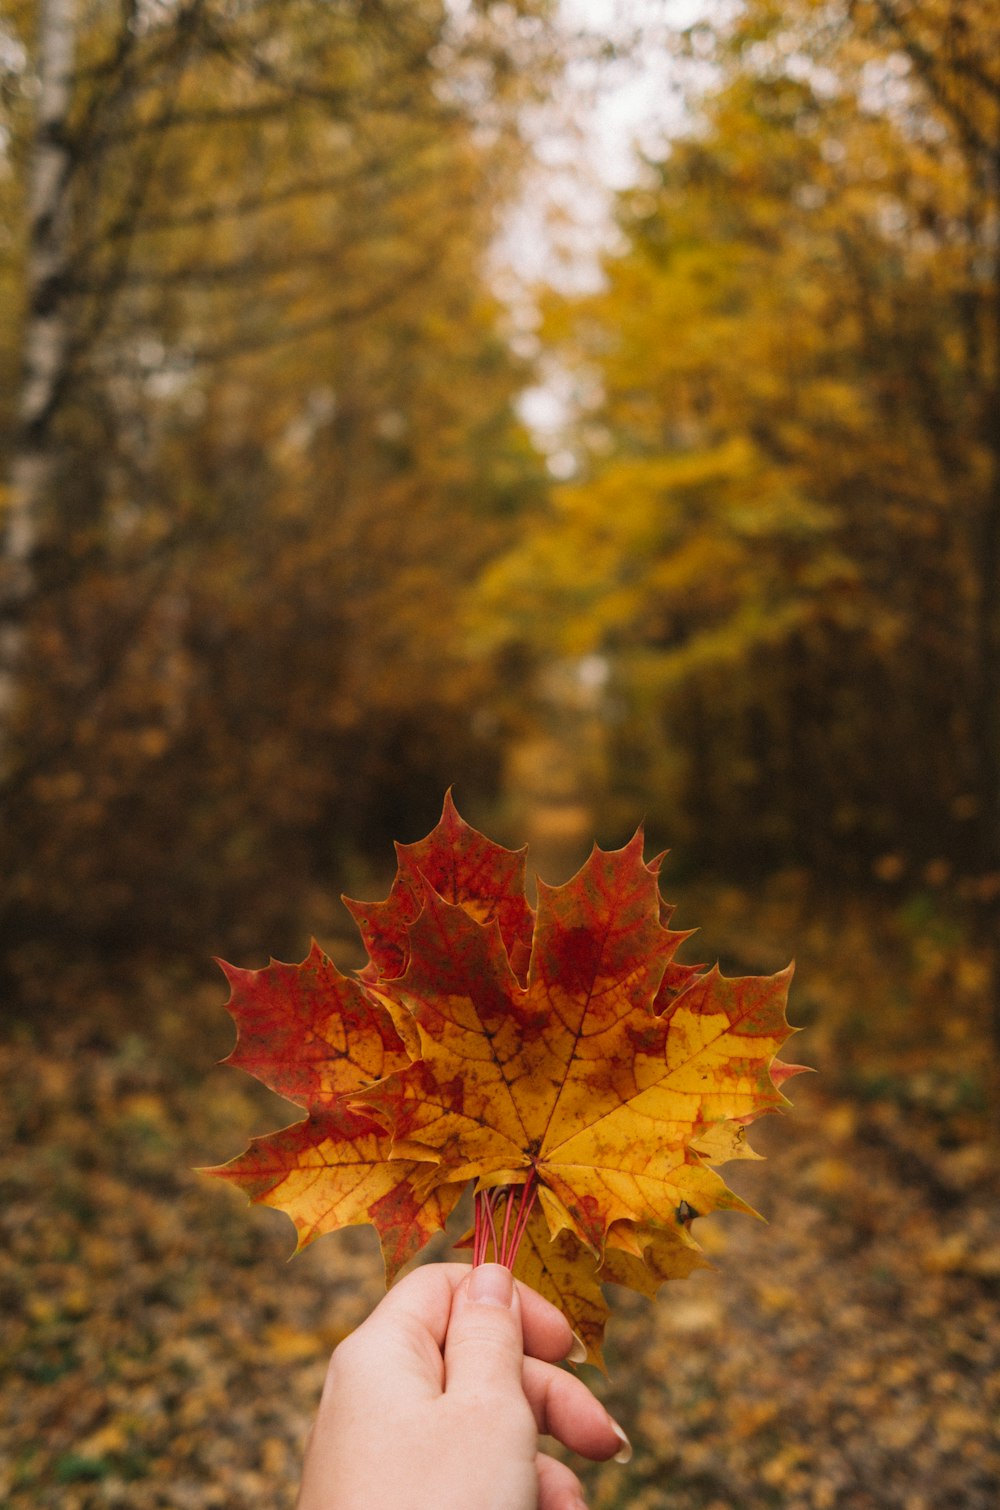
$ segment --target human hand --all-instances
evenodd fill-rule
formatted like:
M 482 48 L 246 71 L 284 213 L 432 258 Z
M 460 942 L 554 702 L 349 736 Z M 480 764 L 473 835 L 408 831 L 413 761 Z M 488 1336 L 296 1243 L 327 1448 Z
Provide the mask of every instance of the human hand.
M 629 1460 L 627 1438 L 581 1380 L 556 1365 L 574 1351 L 573 1333 L 557 1309 L 498 1265 L 433 1264 L 414 1270 L 389 1292 L 369 1318 L 334 1350 L 307 1453 L 297 1510 L 585 1510 L 582 1486 L 570 1467 L 538 1451 L 538 1432 L 551 1434 L 570 1449 L 595 1460 Z

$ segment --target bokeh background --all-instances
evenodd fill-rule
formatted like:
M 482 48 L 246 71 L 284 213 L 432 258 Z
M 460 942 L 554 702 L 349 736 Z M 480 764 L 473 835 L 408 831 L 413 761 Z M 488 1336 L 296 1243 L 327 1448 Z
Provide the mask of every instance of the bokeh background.
M 997 1171 L 1000 1031 L 1000 23 L 993 0 L 735 0 L 726 4 L 556 5 L 547 0 L 6 0 L 0 19 L 0 741 L 1 1501 L 12 1508 L 289 1506 L 328 1351 L 378 1297 L 381 1267 L 370 1232 L 327 1237 L 286 1268 L 291 1227 L 192 1174 L 295 1112 L 216 1060 L 232 1046 L 214 954 L 247 966 L 303 957 L 314 934 L 345 970 L 361 961 L 339 894 L 385 895 L 393 844 L 428 832 L 451 785 L 463 815 L 564 880 L 596 841 L 617 847 L 643 822 L 695 953 L 734 972 L 772 970 L 796 956 L 796 1054 L 821 1072 L 793 1085 L 796 1110 L 756 1134 L 769 1163 L 738 1170 L 740 1186 L 771 1224 L 726 1217 L 699 1224 L 715 1267 L 647 1302 L 617 1295 L 604 1395 L 637 1444 L 632 1465 L 584 1470 L 593 1506 L 675 1510 L 993 1510 L 1000 1496 L 1000 1206 Z M 652 111 L 628 173 L 603 190 L 589 150 L 639 78 Z

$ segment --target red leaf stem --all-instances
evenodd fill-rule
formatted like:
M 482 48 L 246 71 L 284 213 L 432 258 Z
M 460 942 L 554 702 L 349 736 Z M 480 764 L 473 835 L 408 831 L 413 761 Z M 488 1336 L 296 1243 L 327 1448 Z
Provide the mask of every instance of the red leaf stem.
M 475 1222 L 473 1238 L 473 1265 L 491 1260 L 500 1263 L 509 1268 L 513 1267 L 537 1194 L 537 1176 L 533 1169 L 523 1187 L 502 1187 L 479 1193 L 475 1199 Z M 504 1207 L 503 1223 L 498 1235 L 500 1206 Z

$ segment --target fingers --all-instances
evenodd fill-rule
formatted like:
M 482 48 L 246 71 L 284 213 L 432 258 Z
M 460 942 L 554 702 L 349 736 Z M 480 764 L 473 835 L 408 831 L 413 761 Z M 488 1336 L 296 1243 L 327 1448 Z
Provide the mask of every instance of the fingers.
M 443 1349 L 455 1293 L 472 1277 L 470 1267 L 463 1263 L 425 1264 L 403 1277 L 388 1293 L 364 1326 L 386 1322 L 396 1326 L 403 1326 L 417 1317 L 429 1335 Z M 524 1352 L 552 1363 L 566 1358 L 575 1341 L 568 1323 L 558 1309 L 527 1285 L 517 1282 L 516 1289 L 520 1304 Z
M 545 1454 L 539 1454 L 536 1460 L 537 1464 L 539 1493 L 538 1510 L 586 1510 L 583 1488 L 578 1478 L 567 1465 Z
M 372 1314 L 336 1351 L 331 1365 L 339 1378 L 392 1377 L 426 1399 L 438 1397 L 458 1366 L 461 1377 L 472 1383 L 473 1366 L 463 1372 L 461 1362 L 456 1363 L 456 1349 L 471 1359 L 478 1341 L 498 1354 L 501 1377 L 508 1379 L 519 1375 L 523 1355 L 550 1364 L 567 1357 L 574 1345 L 573 1334 L 562 1313 L 531 1288 L 516 1281 L 508 1300 L 509 1272 L 497 1265 L 427 1264 L 410 1272 L 389 1291 Z M 500 1304 L 473 1299 L 467 1315 L 469 1287 L 480 1272 L 474 1283 L 500 1284 L 505 1288 Z M 618 1442 L 605 1452 L 600 1441 L 594 1456 L 609 1457 L 617 1450 Z M 557 1385 L 552 1407 L 558 1417 L 562 1398 Z M 576 1381 L 587 1400 L 593 1400 L 580 1381 Z M 442 1357 L 450 1344 L 451 1352 L 446 1364 Z M 558 1379 L 573 1377 L 558 1372 Z M 592 1402 L 598 1414 L 604 1409 Z
M 499 1264 L 489 1263 L 475 1266 L 454 1294 L 444 1351 L 446 1392 L 482 1394 L 484 1390 L 520 1395 L 522 1364 L 524 1360 L 520 1294 L 509 1269 Z
M 631 1456 L 631 1448 L 623 1431 L 582 1381 L 571 1373 L 534 1358 L 525 1358 L 522 1371 L 522 1387 L 534 1413 L 539 1432 L 553 1436 L 569 1449 L 591 1459 L 602 1461 L 613 1457 L 616 1461 L 627 1462 Z
M 460 1283 L 469 1275 L 468 1265 L 453 1263 L 431 1263 L 411 1270 L 388 1291 L 364 1325 L 368 1328 L 374 1323 L 397 1326 L 417 1318 L 439 1348 L 443 1348 L 449 1321 L 454 1293 Z
M 399 1389 L 408 1389 L 414 1399 L 439 1397 L 445 1384 L 442 1350 L 450 1316 L 455 1284 L 445 1268 L 459 1271 L 455 1279 L 469 1272 L 465 1267 L 430 1264 L 410 1273 L 386 1294 L 369 1317 L 334 1350 L 330 1365 L 330 1385 L 350 1395 L 359 1394 L 370 1381 L 391 1379 Z
M 578 1344 L 568 1323 L 559 1311 L 529 1286 L 511 1280 L 510 1271 L 497 1264 L 483 1264 L 464 1272 L 455 1290 L 445 1349 L 446 1369 L 450 1379 L 453 1371 L 448 1348 L 453 1348 L 456 1338 L 462 1344 L 469 1327 L 481 1339 L 486 1337 L 498 1342 L 502 1335 L 505 1348 L 509 1339 L 516 1336 L 519 1353 L 551 1363 L 564 1359 Z M 490 1315 L 489 1307 L 501 1312 L 504 1316 Z M 465 1307 L 471 1304 L 472 1309 L 466 1318 Z M 516 1327 L 511 1327 L 511 1316 L 517 1319 Z

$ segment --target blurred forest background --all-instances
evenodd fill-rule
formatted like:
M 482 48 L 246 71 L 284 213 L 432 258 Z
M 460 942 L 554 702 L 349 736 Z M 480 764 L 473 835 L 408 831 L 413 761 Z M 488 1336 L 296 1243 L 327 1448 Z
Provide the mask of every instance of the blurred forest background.
M 672 846 L 666 883 L 705 954 L 737 972 L 800 963 L 792 1017 L 809 1028 L 800 1054 L 824 1072 L 797 1096 L 803 1110 L 769 1133 L 775 1160 L 747 1189 L 776 1222 L 770 1232 L 717 1240 L 721 1275 L 635 1315 L 612 1367 L 616 1410 L 646 1443 L 627 1479 L 591 1476 L 595 1505 L 991 1509 L 1000 1490 L 996 1123 L 1000 998 L 1000 20 L 994 0 L 761 0 L 625 7 L 621 36 L 576 30 L 551 0 L 5 0 L 0 25 L 0 975 L 7 1145 L 0 1290 L 12 1304 L 3 1361 L 11 1369 L 0 1493 L 10 1505 L 254 1505 L 291 1486 L 325 1351 L 377 1291 L 376 1261 L 365 1243 L 302 1259 L 287 1286 L 272 1218 L 232 1210 L 187 1173 L 289 1111 L 208 1066 L 230 1043 L 212 953 L 249 965 L 302 957 L 315 933 L 345 968 L 356 962 L 338 893 L 384 895 L 396 840 L 427 833 L 451 784 L 463 814 L 562 880 L 596 840 L 617 847 L 644 821 L 652 849 Z M 645 152 L 616 198 L 598 277 L 528 280 L 505 264 L 504 229 L 538 187 L 539 127 L 575 66 L 623 68 L 630 51 L 684 99 L 676 132 Z M 527 423 L 547 394 L 549 424 Z

